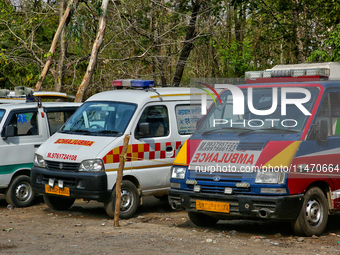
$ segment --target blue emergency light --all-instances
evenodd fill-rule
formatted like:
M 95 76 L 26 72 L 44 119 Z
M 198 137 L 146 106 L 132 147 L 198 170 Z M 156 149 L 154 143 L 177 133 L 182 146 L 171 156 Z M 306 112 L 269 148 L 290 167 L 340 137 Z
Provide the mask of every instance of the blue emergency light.
M 115 87 L 126 87 L 143 88 L 148 88 L 154 86 L 154 81 L 152 80 L 139 80 L 127 79 L 123 79 L 121 80 L 115 80 L 112 82 L 112 86 Z
M 134 87 L 146 88 L 149 87 L 154 86 L 154 81 L 152 80 L 132 80 L 131 82 L 131 86 Z

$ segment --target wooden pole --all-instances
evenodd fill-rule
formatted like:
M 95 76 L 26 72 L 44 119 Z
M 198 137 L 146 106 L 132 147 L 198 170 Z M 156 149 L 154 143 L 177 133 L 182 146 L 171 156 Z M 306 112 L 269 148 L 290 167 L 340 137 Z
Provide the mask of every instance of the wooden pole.
M 118 167 L 116 183 L 116 199 L 114 217 L 114 227 L 119 227 L 119 216 L 121 200 L 121 191 L 123 172 L 124 166 L 126 158 L 126 154 L 130 137 L 129 135 L 126 135 L 124 139 L 123 148 L 120 157 L 119 167 Z

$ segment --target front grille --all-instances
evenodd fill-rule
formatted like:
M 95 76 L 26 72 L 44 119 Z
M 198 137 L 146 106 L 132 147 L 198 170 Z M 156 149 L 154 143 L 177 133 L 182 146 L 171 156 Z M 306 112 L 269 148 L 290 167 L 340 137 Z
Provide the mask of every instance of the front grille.
M 76 172 L 78 169 L 80 164 L 78 163 L 59 162 L 56 161 L 45 161 L 46 163 L 46 168 L 49 170 L 59 171 Z
M 197 184 L 201 186 L 201 192 L 204 193 L 224 194 L 225 187 L 233 187 L 233 193 L 242 193 L 249 192 L 252 190 L 249 188 L 239 188 L 235 187 L 236 184 L 241 182 L 245 180 L 245 176 L 247 173 L 238 172 L 234 173 L 233 172 L 215 173 L 209 173 L 197 172 L 190 169 L 188 179 L 192 179 L 197 181 Z M 220 178 L 218 182 L 214 181 L 214 177 L 218 176 Z M 188 189 L 193 189 L 194 185 L 188 185 Z
M 190 177 L 190 179 L 193 179 L 199 181 L 213 181 L 213 177 L 217 175 L 221 177 L 220 181 L 229 182 L 237 182 L 242 180 L 242 177 L 243 173 L 237 173 L 227 172 L 223 173 L 219 172 L 213 173 L 206 173 L 190 171 L 189 173 Z
M 65 178 L 67 177 L 59 178 L 59 176 L 57 180 L 62 180 L 64 184 L 65 187 L 74 188 L 76 187 L 76 182 L 77 184 L 76 178 Z M 53 176 L 43 174 L 42 176 L 41 183 L 44 184 L 49 184 L 49 180 L 52 179 L 56 180 L 57 179 Z
M 261 151 L 263 148 L 265 144 L 266 143 L 260 142 L 240 142 L 237 147 L 236 150 L 244 151 L 248 150 L 255 151 Z

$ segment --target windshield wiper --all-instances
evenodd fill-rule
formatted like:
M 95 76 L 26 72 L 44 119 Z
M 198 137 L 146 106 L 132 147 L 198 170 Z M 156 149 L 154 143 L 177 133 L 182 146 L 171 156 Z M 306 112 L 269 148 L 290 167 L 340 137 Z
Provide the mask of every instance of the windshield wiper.
M 250 129 L 238 127 L 222 127 L 224 128 L 211 129 L 206 131 L 202 133 L 202 137 L 203 136 L 210 133 L 215 131 L 230 130 L 236 130 L 234 129 L 238 130 L 242 129 L 242 130 L 246 129 L 247 131 L 244 132 L 250 131 L 248 130 Z
M 106 134 L 111 134 L 109 133 L 116 134 L 122 134 L 122 132 L 115 130 L 102 130 L 95 133 Z
M 65 133 L 84 133 L 89 134 L 87 133 L 92 133 L 92 132 L 88 130 L 77 129 L 73 130 L 62 130 L 58 132 Z
M 91 131 L 87 130 L 77 129 L 75 130 L 70 130 L 71 132 L 82 133 L 91 133 Z
M 300 131 L 286 129 L 274 127 L 269 127 L 271 128 L 254 129 L 252 129 L 239 133 L 238 136 L 241 136 L 245 134 L 257 131 L 275 130 L 287 132 L 293 133 L 297 133 Z

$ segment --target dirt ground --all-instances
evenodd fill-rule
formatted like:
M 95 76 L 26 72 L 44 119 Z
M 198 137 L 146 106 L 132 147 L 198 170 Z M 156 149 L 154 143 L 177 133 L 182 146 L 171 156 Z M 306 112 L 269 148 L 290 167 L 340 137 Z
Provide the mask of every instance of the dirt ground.
M 7 254 L 155 254 L 293 254 L 340 254 L 340 216 L 331 217 L 324 235 L 317 237 L 301 237 L 295 236 L 287 222 L 233 220 L 234 221 L 221 221 L 213 228 L 199 228 L 192 225 L 185 211 L 173 211 L 166 201 L 160 201 L 152 197 L 143 198 L 144 204 L 140 206 L 135 216 L 128 220 L 120 220 L 120 228 L 114 228 L 113 220 L 108 218 L 101 203 L 93 202 L 87 203 L 78 199 L 72 208 L 66 211 L 57 212 L 50 209 L 40 199 L 36 199 L 35 205 L 27 208 L 15 208 L 8 210 L 4 197 L 0 194 L 0 254 Z

